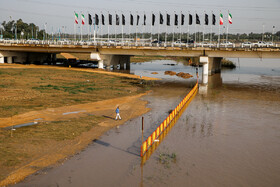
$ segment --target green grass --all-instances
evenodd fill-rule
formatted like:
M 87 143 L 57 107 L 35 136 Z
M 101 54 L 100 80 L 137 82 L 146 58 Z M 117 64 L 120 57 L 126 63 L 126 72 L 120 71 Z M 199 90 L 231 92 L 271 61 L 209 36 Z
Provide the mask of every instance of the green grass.
M 0 70 L 0 71 L 4 76 L 0 77 L 0 88 L 6 88 L 0 97 L 1 102 L 0 111 L 0 117 L 10 117 L 16 113 L 21 114 L 38 108 L 43 109 L 51 107 L 60 107 L 66 105 L 64 104 L 73 105 L 83 103 L 92 102 L 130 95 L 131 96 L 139 93 L 143 93 L 145 90 L 149 89 L 148 82 L 144 84 L 138 84 L 141 82 L 137 79 L 133 79 L 95 73 L 64 70 L 60 69 L 22 69 L 6 68 Z

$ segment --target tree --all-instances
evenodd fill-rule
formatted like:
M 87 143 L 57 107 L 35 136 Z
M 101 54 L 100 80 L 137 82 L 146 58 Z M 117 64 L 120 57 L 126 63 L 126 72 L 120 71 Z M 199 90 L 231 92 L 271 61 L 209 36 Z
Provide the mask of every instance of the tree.
M 11 39 L 15 38 L 15 32 L 18 39 L 23 38 L 21 39 L 26 39 L 35 38 L 42 39 L 43 37 L 44 30 L 39 30 L 39 27 L 32 23 L 29 24 L 22 21 L 24 20 L 20 19 L 16 21 L 13 20 L 8 22 L 4 21 L 2 24 L 3 28 L 3 37 L 6 38 L 11 38 Z M 21 36 L 21 33 L 23 33 L 23 36 Z

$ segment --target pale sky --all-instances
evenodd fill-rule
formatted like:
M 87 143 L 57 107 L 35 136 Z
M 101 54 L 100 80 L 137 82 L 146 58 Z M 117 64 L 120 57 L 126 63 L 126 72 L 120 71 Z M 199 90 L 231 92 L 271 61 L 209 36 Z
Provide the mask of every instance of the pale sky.
M 147 14 L 147 27 L 139 26 L 138 32 L 142 31 L 151 32 L 151 18 L 152 10 L 156 15 L 156 23 L 159 19 L 158 16 L 159 12 L 164 13 L 164 25 L 159 26 L 163 33 L 166 29 L 166 19 L 165 13 L 171 14 L 171 25 L 174 20 L 174 12 L 178 14 L 182 13 L 186 15 L 185 21 L 185 25 L 181 27 L 183 32 L 187 32 L 188 15 L 190 12 L 195 18 L 195 13 L 199 14 L 202 25 L 195 28 L 194 24 L 189 27 L 191 33 L 196 29 L 202 31 L 204 28 L 204 12 L 208 14 L 211 23 L 211 16 L 212 12 L 216 15 L 217 25 L 212 27 L 212 31 L 218 33 L 219 12 L 223 12 L 225 27 L 228 23 L 228 10 L 232 15 L 233 24 L 229 28 L 229 33 L 248 33 L 252 32 L 261 33 L 264 31 L 271 32 L 274 25 L 276 31 L 280 31 L 280 0 L 187 0 L 112 0 L 0 0 L 0 23 L 10 20 L 10 16 L 14 19 L 22 18 L 24 22 L 30 23 L 34 23 L 42 29 L 44 24 L 47 23 L 47 31 L 50 32 L 53 30 L 57 32 L 59 27 L 66 27 L 66 32 L 74 33 L 74 10 L 78 13 L 84 13 L 87 21 L 87 15 L 101 14 L 101 11 L 105 16 L 105 22 L 108 23 L 108 12 L 113 15 L 113 19 L 115 22 L 115 14 L 126 14 L 126 25 L 124 29 L 128 32 L 129 29 L 132 33 L 136 31 L 136 26 L 129 28 L 128 24 L 130 11 L 134 16 L 138 13 L 141 17 L 140 24 L 142 24 L 143 14 Z M 117 27 L 111 25 L 109 33 L 112 33 L 121 31 L 121 26 Z M 211 26 L 205 26 L 205 32 L 210 32 Z M 103 26 L 103 33 L 108 32 L 108 26 Z M 169 26 L 167 32 L 172 32 L 174 26 Z M 155 25 L 152 32 L 157 32 L 159 28 Z M 83 26 L 83 32 L 87 32 L 87 26 Z M 179 27 L 174 29 L 179 33 Z M 221 33 L 224 31 L 221 26 Z

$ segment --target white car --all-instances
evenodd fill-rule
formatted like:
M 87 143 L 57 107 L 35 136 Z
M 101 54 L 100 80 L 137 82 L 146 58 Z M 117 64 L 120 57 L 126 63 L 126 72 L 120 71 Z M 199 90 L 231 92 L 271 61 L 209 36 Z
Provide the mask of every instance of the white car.
M 268 47 L 274 47 L 274 43 L 270 42 L 267 42 L 266 45 Z
M 220 47 L 235 47 L 235 44 L 228 41 L 229 42 L 220 43 Z
M 213 47 L 214 45 L 215 44 L 204 42 L 200 43 L 197 43 L 196 46 L 201 47 Z
M 258 41 L 258 42 L 252 44 L 253 47 L 267 47 L 267 44 L 266 43 L 262 41 Z
M 250 47 L 251 48 L 252 47 L 252 43 L 250 42 L 246 42 L 242 43 L 242 48 Z

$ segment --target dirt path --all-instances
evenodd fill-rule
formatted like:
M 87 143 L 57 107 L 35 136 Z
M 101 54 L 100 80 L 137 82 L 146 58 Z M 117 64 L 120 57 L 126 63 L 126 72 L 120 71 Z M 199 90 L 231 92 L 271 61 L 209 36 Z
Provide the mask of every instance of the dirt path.
M 47 152 L 44 156 L 35 159 L 31 162 L 17 169 L 8 176 L 7 178 L 0 182 L 0 186 L 4 186 L 17 183 L 37 171 L 54 164 L 78 152 L 84 148 L 95 139 L 99 137 L 108 130 L 124 123 L 129 120 L 150 111 L 146 106 L 147 102 L 140 99 L 146 94 L 140 94 L 138 95 L 125 97 L 112 99 L 96 102 L 56 108 L 50 108 L 45 110 L 29 112 L 27 113 L 14 116 L 13 119 L 9 118 L 0 118 L 0 127 L 10 126 L 12 124 L 19 124 L 31 122 L 35 119 L 42 118 L 42 120 L 47 121 L 63 120 L 67 119 L 76 118 L 90 114 L 97 116 L 101 116 L 105 117 L 103 121 L 89 131 L 74 139 L 75 140 L 64 141 L 60 143 L 53 144 L 51 150 Z M 120 107 L 120 112 L 122 120 L 114 121 L 116 105 Z

